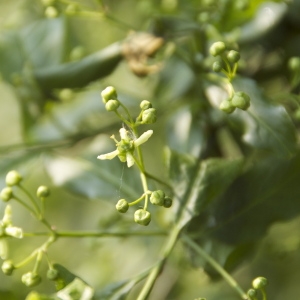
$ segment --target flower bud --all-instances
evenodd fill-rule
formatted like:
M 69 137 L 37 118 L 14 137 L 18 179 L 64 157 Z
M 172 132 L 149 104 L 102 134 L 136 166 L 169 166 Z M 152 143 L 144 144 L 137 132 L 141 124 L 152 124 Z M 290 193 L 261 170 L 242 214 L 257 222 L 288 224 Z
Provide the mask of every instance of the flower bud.
M 296 72 L 294 71 L 299 71 L 300 69 L 300 57 L 291 57 L 288 62 L 288 66 L 290 70 Z
M 22 237 L 23 239 L 23 232 L 22 228 L 13 226 L 7 226 L 4 231 L 5 231 L 5 234 L 12 237 L 21 239 Z
M 129 207 L 129 206 L 128 202 L 124 199 L 121 199 L 117 202 L 116 207 L 117 211 L 121 213 L 124 213 L 128 211 Z
M 63 89 L 59 92 L 59 96 L 60 100 L 62 100 L 64 102 L 69 102 L 74 97 L 74 93 L 73 93 L 72 89 L 66 88 L 64 89 Z
M 228 61 L 231 63 L 237 63 L 240 59 L 240 53 L 234 50 L 232 50 L 228 52 L 227 57 Z
M 257 277 L 257 278 L 253 280 L 252 285 L 254 289 L 262 289 L 266 287 L 267 283 L 268 283 L 266 278 L 264 277 Z
M 161 190 L 157 190 L 157 191 L 152 192 L 150 198 L 150 202 L 155 205 L 163 206 L 164 204 L 165 193 Z
M 41 281 L 41 276 L 36 273 L 32 272 L 29 272 L 22 275 L 22 279 L 21 279 L 23 284 L 24 284 L 28 287 L 32 287 L 38 285 Z
M 233 97 L 232 100 L 232 105 L 235 107 L 239 108 L 243 110 L 247 110 L 249 108 L 250 104 L 250 98 L 246 93 L 242 92 L 236 92 Z
M 17 185 L 22 181 L 22 177 L 17 171 L 13 170 L 11 171 L 9 171 L 6 176 L 6 183 L 8 186 L 12 186 Z
M 2 189 L 0 193 L 0 196 L 2 200 L 6 202 L 10 200 L 11 198 L 12 200 L 13 195 L 13 191 L 11 187 L 6 187 Z
M 53 281 L 57 279 L 59 275 L 59 271 L 57 269 L 51 268 L 53 269 L 48 269 L 47 274 L 48 275 L 46 275 L 48 279 Z
M 37 190 L 36 194 L 38 198 L 45 198 L 49 196 L 50 194 L 50 189 L 46 186 L 39 186 Z
M 115 88 L 111 86 L 110 86 L 106 88 L 101 92 L 102 99 L 104 103 L 106 103 L 110 100 L 117 100 L 117 93 Z
M 53 6 L 48 6 L 45 11 L 45 16 L 48 18 L 56 18 L 58 16 L 58 12 L 57 9 Z
M 247 293 L 248 296 L 250 300 L 257 300 L 257 291 L 254 289 L 249 289 Z
M 152 107 L 151 101 L 150 103 L 148 100 L 143 100 L 140 104 L 140 108 L 143 110 L 145 110 L 149 108 L 153 108 Z
M 224 42 L 218 41 L 220 42 L 217 42 L 213 43 L 209 50 L 209 51 L 212 56 L 216 56 L 221 54 L 226 50 L 226 46 Z
M 149 108 L 145 110 L 144 110 L 142 114 L 142 123 L 145 124 L 151 124 L 155 123 L 157 118 L 156 113 L 156 109 L 154 108 Z
M 12 275 L 13 271 L 15 268 L 11 260 L 5 260 L 2 265 L 1 268 L 4 274 L 7 275 Z
M 170 197 L 166 196 L 164 199 L 163 207 L 164 206 L 166 208 L 170 208 L 172 205 L 173 201 Z
M 10 205 L 7 205 L 5 208 L 4 215 L 2 220 L 2 224 L 4 227 L 9 226 L 11 226 L 12 222 L 12 210 Z
M 214 62 L 212 67 L 213 71 L 218 73 L 219 71 L 220 73 L 223 67 L 222 63 L 219 61 L 215 61 L 217 62 Z
M 114 100 L 110 99 L 112 100 L 108 100 L 105 105 L 106 110 L 109 111 L 116 111 L 120 105 L 120 102 L 118 100 Z
M 229 99 L 225 99 L 227 100 L 223 100 L 220 104 L 219 109 L 229 114 L 233 112 L 235 109 L 235 108 L 232 104 L 231 100 Z
M 151 213 L 143 209 L 138 209 L 140 210 L 135 211 L 134 216 L 134 221 L 139 224 L 145 226 L 146 226 L 150 223 L 151 219 Z

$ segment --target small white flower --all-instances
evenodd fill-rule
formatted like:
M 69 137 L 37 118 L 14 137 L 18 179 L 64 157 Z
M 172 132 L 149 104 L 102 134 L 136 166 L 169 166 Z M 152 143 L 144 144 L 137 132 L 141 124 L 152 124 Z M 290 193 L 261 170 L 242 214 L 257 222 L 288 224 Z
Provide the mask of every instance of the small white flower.
M 111 138 L 115 140 L 117 148 L 117 149 L 111 152 L 104 154 L 98 156 L 97 159 L 104 160 L 110 160 L 117 156 L 119 157 L 119 159 L 123 162 L 127 161 L 127 166 L 130 167 L 134 164 L 135 160 L 133 155 L 134 149 L 147 141 L 151 136 L 153 134 L 153 130 L 149 130 L 143 133 L 139 138 L 135 139 L 135 140 L 131 138 L 128 132 L 124 127 L 119 130 L 120 134 L 121 140 L 122 141 L 118 142 L 113 135 Z

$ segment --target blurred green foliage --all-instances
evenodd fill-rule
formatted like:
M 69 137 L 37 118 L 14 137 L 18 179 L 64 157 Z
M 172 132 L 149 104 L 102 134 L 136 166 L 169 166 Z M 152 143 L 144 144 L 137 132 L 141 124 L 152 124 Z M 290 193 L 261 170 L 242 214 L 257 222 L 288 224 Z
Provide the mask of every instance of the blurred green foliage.
M 0 187 L 5 187 L 5 175 L 10 170 L 17 170 L 24 176 L 24 185 L 34 192 L 42 183 L 51 187 L 51 197 L 46 200 L 46 216 L 56 230 L 126 232 L 128 236 L 109 237 L 60 238 L 48 249 L 50 259 L 58 263 L 62 286 L 72 283 L 57 293 L 54 283 L 46 279 L 46 262 L 41 268 L 42 284 L 30 290 L 21 284 L 21 275 L 30 270 L 16 270 L 11 277 L 0 274 L 0 298 L 5 300 L 16 299 L 64 299 L 71 294 L 74 299 L 85 299 L 75 294 L 95 292 L 94 299 L 136 299 L 150 268 L 157 263 L 167 234 L 174 228 L 189 236 L 231 274 L 245 290 L 249 289 L 253 278 L 264 275 L 269 281 L 267 289 L 270 300 L 296 299 L 299 294 L 300 238 L 300 187 L 299 133 L 300 121 L 300 69 L 295 65 L 288 67 L 290 58 L 300 56 L 300 1 L 196 0 L 128 0 L 124 1 L 86 0 L 79 1 L 59 0 L 0 0 L 0 127 Z M 99 161 L 95 157 L 114 149 L 109 136 L 116 133 L 122 125 L 115 115 L 106 111 L 99 93 L 110 84 L 117 89 L 119 98 L 137 116 L 140 100 L 147 99 L 157 108 L 158 122 L 144 127 L 154 130 L 153 137 L 143 147 L 147 172 L 167 183 L 175 203 L 171 209 L 151 208 L 152 222 L 138 237 L 134 235 L 138 230 L 131 215 L 119 215 L 114 206 L 119 198 L 136 199 L 142 193 L 138 170 L 125 168 L 119 160 Z M 177 300 L 204 297 L 209 300 L 239 299 L 235 291 L 220 279 L 220 274 L 179 239 L 150 295 L 151 300 Z M 247 111 L 237 110 L 228 116 L 217 108 L 228 95 L 222 81 L 212 70 L 213 59 L 208 51 L 211 44 L 220 40 L 241 54 L 237 76 L 233 81 L 234 90 L 246 92 L 251 97 L 251 106 Z M 20 261 L 43 243 L 45 236 L 27 236 L 20 241 L 9 240 L 9 256 L 15 261 Z M 13 222 L 27 232 L 42 232 L 45 228 L 13 201 Z M 155 49 L 149 37 L 163 38 L 164 43 Z M 153 180 L 150 189 L 166 187 Z M 150 233 L 156 230 L 165 234 L 154 236 Z M 1 218 L 6 204 L 0 203 Z

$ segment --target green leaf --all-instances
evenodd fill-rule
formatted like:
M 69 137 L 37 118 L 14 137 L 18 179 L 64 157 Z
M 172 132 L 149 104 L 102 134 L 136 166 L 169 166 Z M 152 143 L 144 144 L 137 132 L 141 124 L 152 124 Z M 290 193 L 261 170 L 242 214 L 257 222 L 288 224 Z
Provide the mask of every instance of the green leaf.
M 196 163 L 196 167 L 192 169 L 191 160 L 187 160 L 185 156 L 171 152 L 169 160 L 170 177 L 174 185 L 175 193 L 178 198 L 177 221 L 180 227 L 184 227 L 208 205 L 221 195 L 240 173 L 243 165 L 243 159 L 228 160 L 219 158 L 215 158 L 204 160 L 199 163 Z
M 253 18 L 246 24 L 240 28 L 239 40 L 237 41 L 240 43 L 250 43 L 260 38 L 274 28 L 281 21 L 288 11 L 288 7 L 286 3 L 281 3 L 267 2 L 262 4 L 256 12 L 256 16 Z
M 79 61 L 67 63 L 55 66 L 51 66 L 38 69 L 33 73 L 39 86 L 45 91 L 57 88 L 74 88 L 83 87 L 93 81 L 108 75 L 112 72 L 122 59 L 121 50 L 122 48 L 121 43 L 115 43 L 101 50 L 86 57 Z
M 65 55 L 66 47 L 65 43 L 66 35 L 66 21 L 64 17 L 49 19 L 42 19 L 30 24 L 23 29 L 20 33 L 20 37 L 22 45 L 22 49 L 24 52 L 26 58 L 26 62 L 30 62 L 34 69 L 39 68 L 56 65 L 62 63 Z
M 257 162 L 244 174 L 236 180 L 218 202 L 214 211 L 215 221 L 215 226 L 208 231 L 216 238 L 224 242 L 232 244 L 238 244 L 258 241 L 266 232 L 269 226 L 275 222 L 288 220 L 300 214 L 300 203 L 298 200 L 300 196 L 300 187 L 299 183 L 300 173 L 300 154 L 298 153 L 294 158 L 288 160 L 271 157 Z
M 12 79 L 12 75 L 21 71 L 23 67 L 25 57 L 20 47 L 19 43 L 20 43 L 18 34 L 14 31 L 3 31 L 0 35 L 0 71 L 2 78 L 10 82 Z
M 97 292 L 96 291 L 95 299 L 98 300 L 124 300 L 127 298 L 128 294 L 137 283 L 142 280 L 148 275 L 149 271 L 148 270 L 144 272 L 131 279 L 127 280 L 125 280 L 110 284 L 103 289 Z
M 247 143 L 256 148 L 272 152 L 279 156 L 286 157 L 290 157 L 296 152 L 296 133 L 295 128 L 291 120 L 284 107 L 271 104 L 265 97 L 255 82 L 249 79 L 243 79 L 239 78 L 234 81 L 234 87 L 236 91 L 242 91 L 248 94 L 251 99 L 251 105 L 247 112 L 239 110 L 234 113 L 232 117 L 240 123 L 243 131 L 243 140 Z

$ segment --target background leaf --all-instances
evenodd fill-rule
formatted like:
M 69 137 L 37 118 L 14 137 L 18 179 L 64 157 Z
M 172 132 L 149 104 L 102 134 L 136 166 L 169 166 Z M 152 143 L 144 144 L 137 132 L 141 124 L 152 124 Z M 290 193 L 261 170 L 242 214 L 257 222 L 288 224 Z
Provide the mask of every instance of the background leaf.
M 268 151 L 284 157 L 291 157 L 295 152 L 297 148 L 296 143 L 295 128 L 290 117 L 283 106 L 276 106 L 270 103 L 265 97 L 259 87 L 252 80 L 240 78 L 234 81 L 234 86 L 236 91 L 243 91 L 249 95 L 251 99 L 251 106 L 247 112 L 237 111 L 233 116 L 241 123 L 243 132 L 243 140 L 247 143 L 256 148 L 266 150 Z

